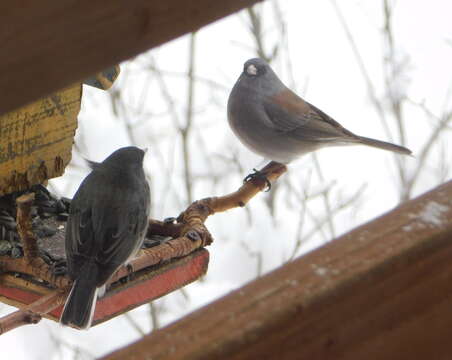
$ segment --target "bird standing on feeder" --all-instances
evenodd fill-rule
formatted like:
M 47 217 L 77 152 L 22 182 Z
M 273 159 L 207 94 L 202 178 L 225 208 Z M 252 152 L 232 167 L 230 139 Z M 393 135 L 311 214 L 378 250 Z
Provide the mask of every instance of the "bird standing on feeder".
M 125 147 L 114 152 L 101 163 L 90 163 L 93 170 L 83 181 L 71 202 L 69 217 L 67 223 L 65 242 L 69 276 L 73 279 L 74 283 L 66 301 L 60 322 L 77 328 L 86 329 L 90 327 L 93 316 L 99 288 L 103 287 L 118 268 L 133 258 L 141 247 L 147 230 L 150 207 L 150 192 L 143 168 L 144 151 L 135 147 Z
M 285 86 L 267 63 L 263 59 L 255 58 L 245 62 L 243 71 L 233 88 L 230 94 L 228 102 L 228 121 L 234 133 L 244 145 L 254 152 L 266 158 L 283 164 L 287 164 L 305 154 L 324 147 L 330 146 L 362 144 L 406 155 L 412 154 L 410 150 L 404 147 L 386 142 L 356 135 L 343 127 L 333 119 L 314 106 L 305 101 Z

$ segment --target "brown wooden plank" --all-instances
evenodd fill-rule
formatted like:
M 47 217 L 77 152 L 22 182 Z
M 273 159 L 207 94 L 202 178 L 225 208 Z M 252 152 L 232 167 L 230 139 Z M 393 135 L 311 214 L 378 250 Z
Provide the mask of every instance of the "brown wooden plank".
M 175 323 L 152 333 L 141 340 L 103 358 L 127 360 L 147 358 L 155 360 L 228 359 L 357 359 L 450 359 L 452 348 L 450 338 L 452 313 L 452 181 L 422 196 L 411 201 L 316 250 L 282 267 Z
M 230 0 L 226 1 L 206 0 L 187 1 L 183 0 L 59 0 L 18 0 L 20 1 L 0 1 L 0 43 L 1 47 L 0 66 L 0 114 L 12 110 L 85 78 L 103 69 L 184 34 L 196 30 L 205 25 L 262 0 Z

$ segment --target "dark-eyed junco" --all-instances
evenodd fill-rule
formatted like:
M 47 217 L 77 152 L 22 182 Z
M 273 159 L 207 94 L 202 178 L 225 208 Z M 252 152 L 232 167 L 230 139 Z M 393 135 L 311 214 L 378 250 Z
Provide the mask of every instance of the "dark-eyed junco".
M 230 94 L 228 102 L 228 121 L 234 133 L 249 149 L 266 158 L 280 163 L 286 164 L 303 155 L 323 147 L 342 145 L 362 144 L 407 155 L 411 154 L 410 150 L 404 147 L 382 141 L 356 135 L 346 129 L 326 114 L 301 98 L 284 85 L 268 64 L 263 59 L 255 58 L 245 62 L 243 71 Z
M 101 163 L 90 162 L 93 170 L 84 180 L 77 191 L 70 205 L 70 214 L 67 222 L 65 243 L 69 275 L 74 281 L 60 320 L 61 324 L 70 325 L 79 328 L 90 328 L 98 291 L 121 266 L 133 258 L 141 247 L 147 230 L 150 207 L 150 192 L 143 168 L 144 151 L 135 147 L 125 147 L 114 152 Z

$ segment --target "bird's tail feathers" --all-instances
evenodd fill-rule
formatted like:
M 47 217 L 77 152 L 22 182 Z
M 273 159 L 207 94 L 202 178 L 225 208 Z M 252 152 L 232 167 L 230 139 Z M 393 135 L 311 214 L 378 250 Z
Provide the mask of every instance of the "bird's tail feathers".
M 71 290 L 67 298 L 60 320 L 61 324 L 75 327 L 79 329 L 88 329 L 91 325 L 96 303 L 98 289 L 96 285 L 98 266 L 93 263 L 88 263 L 80 270 L 80 276 L 74 282 Z
M 410 155 L 413 153 L 409 149 L 402 146 L 397 145 L 387 142 L 374 139 L 360 136 L 358 136 L 357 139 L 357 143 L 363 144 L 369 146 L 381 149 L 398 153 L 406 155 Z

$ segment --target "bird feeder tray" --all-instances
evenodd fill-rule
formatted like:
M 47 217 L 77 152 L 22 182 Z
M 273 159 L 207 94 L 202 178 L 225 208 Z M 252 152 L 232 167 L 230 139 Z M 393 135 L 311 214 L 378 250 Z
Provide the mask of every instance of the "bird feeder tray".
M 0 213 L 0 232 L 11 241 L 0 240 L 0 267 L 3 271 L 0 275 L 0 301 L 26 311 L 28 305 L 32 306 L 47 296 L 68 292 L 71 282 L 67 275 L 66 265 L 65 236 L 66 224 L 71 200 L 67 198 L 59 199 L 53 195 L 42 185 L 34 185 L 30 190 L 34 193 L 16 193 L 2 197 L 4 203 L 10 203 L 12 198 L 16 198 L 17 212 L 13 219 L 15 209 L 10 207 L 3 208 Z M 95 325 L 162 296 L 196 280 L 207 271 L 209 253 L 199 246 L 195 247 L 192 241 L 188 240 L 189 247 L 184 247 L 184 251 L 178 251 L 171 235 L 160 236 L 151 225 L 143 244 L 143 251 L 138 253 L 138 258 L 143 254 L 144 260 L 131 261 L 130 268 L 121 268 L 108 285 L 105 295 L 98 300 L 93 321 Z M 62 312 L 61 303 L 56 302 L 41 315 L 57 322 Z M 30 245 L 36 249 L 31 250 Z
M 182 287 L 196 280 L 206 273 L 210 256 L 206 249 L 201 248 L 184 257 L 173 259 L 166 263 L 149 267 L 131 274 L 129 281 L 117 281 L 110 286 L 104 297 L 98 299 L 92 325 L 94 326 L 165 295 Z M 0 279 L 0 301 L 18 308 L 22 309 L 54 290 L 43 282 L 36 279 L 9 274 L 1 274 Z M 61 306 L 42 316 L 57 322 L 64 307 Z
M 32 185 L 44 182 L 49 179 L 62 175 L 71 158 L 71 151 L 77 125 L 77 118 L 80 108 L 82 93 L 82 83 L 79 82 L 42 99 L 0 116 L 0 196 L 13 192 L 27 189 Z M 115 66 L 100 73 L 85 81 L 86 84 L 107 90 L 113 83 L 119 73 L 119 67 Z

